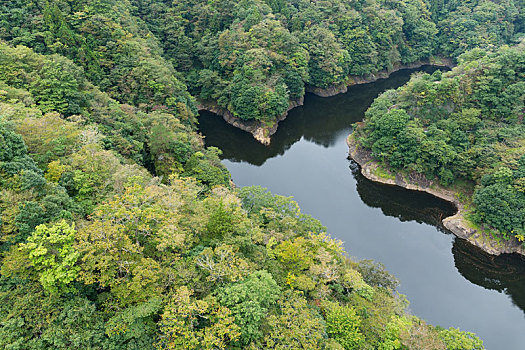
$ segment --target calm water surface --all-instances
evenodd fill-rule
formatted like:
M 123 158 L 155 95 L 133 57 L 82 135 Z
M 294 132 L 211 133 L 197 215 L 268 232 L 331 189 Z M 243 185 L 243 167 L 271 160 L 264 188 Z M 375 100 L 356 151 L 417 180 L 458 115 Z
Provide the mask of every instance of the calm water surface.
M 446 231 L 440 224 L 442 218 L 453 213 L 453 208 L 447 203 L 426 194 L 373 183 L 362 177 L 354 163 L 347 159 L 348 150 L 345 141 L 353 123 L 362 120 L 364 112 L 376 96 L 386 89 L 400 86 L 406 82 L 413 71 L 406 70 L 395 73 L 388 79 L 351 88 L 348 93 L 328 98 L 307 95 L 304 106 L 292 110 L 286 120 L 282 122 L 269 147 L 259 144 L 248 134 L 225 123 L 222 118 L 210 113 L 201 113 L 200 128 L 209 146 L 217 146 L 223 150 L 223 161 L 238 186 L 261 185 L 274 193 L 294 197 L 303 211 L 322 221 L 331 235 L 345 242 L 345 248 L 351 257 L 372 259 L 381 262 L 401 281 L 400 292 L 407 295 L 412 312 L 433 324 L 475 332 L 482 338 L 487 349 L 525 349 L 525 260 L 515 256 L 491 257 Z

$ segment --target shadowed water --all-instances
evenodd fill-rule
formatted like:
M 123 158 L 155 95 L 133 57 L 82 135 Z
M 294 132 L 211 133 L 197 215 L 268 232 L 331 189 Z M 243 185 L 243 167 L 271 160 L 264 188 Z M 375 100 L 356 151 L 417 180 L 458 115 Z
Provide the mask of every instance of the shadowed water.
M 413 71 L 405 70 L 393 74 L 389 79 L 350 88 L 348 93 L 328 98 L 307 95 L 304 106 L 292 110 L 272 138 L 272 144 L 267 147 L 256 142 L 251 135 L 227 124 L 220 117 L 210 113 L 202 113 L 199 119 L 201 132 L 206 136 L 206 144 L 223 149 L 223 161 L 238 186 L 259 185 L 266 187 L 274 193 L 294 197 L 303 211 L 321 220 L 331 235 L 345 242 L 345 248 L 350 256 L 372 259 L 384 263 L 388 270 L 401 280 L 400 290 L 411 302 L 412 312 L 432 323 L 447 327 L 451 326 L 477 333 L 482 338 L 487 349 L 525 349 L 525 260 L 516 256 L 492 257 L 449 233 L 441 226 L 441 219 L 453 213 L 454 209 L 450 204 L 427 194 L 374 183 L 361 176 L 355 163 L 347 159 L 348 150 L 345 140 L 351 129 L 352 123 L 362 120 L 365 111 L 376 96 L 387 89 L 399 86 L 406 82 Z M 423 67 L 429 72 L 433 67 Z

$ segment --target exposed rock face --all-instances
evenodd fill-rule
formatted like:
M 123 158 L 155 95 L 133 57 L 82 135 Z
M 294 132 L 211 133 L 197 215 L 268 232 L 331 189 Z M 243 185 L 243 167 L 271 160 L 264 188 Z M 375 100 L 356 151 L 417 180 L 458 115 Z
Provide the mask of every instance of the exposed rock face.
M 452 60 L 445 58 L 441 58 L 437 61 L 430 59 L 409 64 L 399 64 L 395 66 L 390 70 L 386 70 L 375 73 L 372 73 L 365 76 L 349 76 L 346 81 L 326 88 L 312 87 L 307 87 L 307 91 L 322 97 L 327 97 L 347 92 L 349 86 L 374 82 L 380 79 L 388 78 L 390 74 L 403 69 L 412 69 L 427 65 L 439 66 L 452 68 L 454 64 Z
M 251 133 L 256 140 L 265 145 L 269 145 L 271 141 L 271 136 L 277 131 L 278 123 L 286 118 L 288 112 L 295 107 L 303 105 L 304 101 L 304 97 L 300 98 L 300 99 L 289 102 L 289 106 L 286 112 L 282 115 L 272 124 L 265 123 L 260 121 L 252 120 L 243 120 L 234 116 L 228 109 L 223 108 L 212 102 L 205 102 L 201 103 L 197 106 L 199 111 L 201 110 L 205 110 L 216 114 L 222 116 L 225 121 L 233 126 L 245 131 Z
M 395 179 L 390 179 L 377 176 L 374 172 L 379 165 L 373 158 L 370 151 L 362 148 L 351 134 L 347 140 L 349 148 L 349 157 L 359 164 L 363 176 L 372 181 L 390 185 L 399 186 L 411 190 L 426 192 L 444 200 L 451 202 L 456 206 L 457 210 L 456 214 L 446 218 L 442 221 L 444 227 L 453 233 L 458 237 L 466 240 L 490 254 L 495 255 L 516 253 L 525 256 L 525 250 L 522 245 L 515 239 L 500 242 L 493 239 L 486 234 L 470 227 L 464 216 L 464 208 L 462 204 L 456 197 L 456 193 L 437 184 L 420 174 L 411 174 L 406 178 L 400 174 L 396 174 Z
M 312 93 L 321 97 L 328 97 L 337 95 L 341 93 L 346 93 L 348 90 L 348 86 L 355 85 L 353 84 L 341 83 L 336 85 L 330 86 L 326 88 L 314 87 L 307 87 L 306 89 L 307 91 Z

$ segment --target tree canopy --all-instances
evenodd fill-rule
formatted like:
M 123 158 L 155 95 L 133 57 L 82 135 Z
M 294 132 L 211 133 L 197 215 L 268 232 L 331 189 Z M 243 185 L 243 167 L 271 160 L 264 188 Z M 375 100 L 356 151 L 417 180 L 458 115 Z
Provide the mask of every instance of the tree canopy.
M 372 155 L 394 172 L 410 172 L 423 175 L 430 179 L 437 178 L 442 185 L 458 188 L 466 194 L 465 199 L 470 206 L 469 218 L 475 223 L 485 227 L 497 238 L 523 240 L 525 227 L 525 198 L 523 188 L 523 175 L 525 131 L 523 124 L 525 63 L 524 41 L 517 46 L 500 48 L 495 53 L 477 48 L 463 54 L 458 58 L 459 66 L 447 73 L 417 74 L 404 87 L 386 92 L 376 99 L 368 110 L 363 124 L 358 125 L 355 135 L 361 146 L 371 150 Z
M 523 1 L 356 0 L 352 1 L 261 0 L 221 1 L 187 0 L 16 0 L 0 2 L 0 347 L 7 349 L 416 349 L 483 349 L 481 340 L 471 333 L 435 327 L 407 313 L 407 304 L 396 291 L 398 281 L 378 263 L 351 260 L 318 220 L 306 215 L 291 198 L 274 195 L 260 187 L 235 188 L 216 148 L 207 148 L 197 130 L 197 106 L 209 104 L 229 110 L 236 118 L 272 124 L 312 88 L 328 88 L 442 55 L 458 60 L 459 66 L 451 72 L 415 76 L 404 88 L 386 92 L 373 103 L 357 132 L 364 147 L 395 170 L 419 172 L 449 185 L 464 180 L 475 184 L 473 218 L 503 235 L 524 237 L 523 78 L 523 44 L 514 48 L 525 30 Z
M 242 120 L 260 120 L 271 124 L 286 111 L 290 102 L 301 98 L 308 87 L 324 88 L 346 82 L 353 76 L 365 76 L 400 65 L 413 63 L 441 55 L 454 58 L 472 48 L 490 49 L 518 40 L 525 30 L 522 2 L 518 0 L 493 1 L 487 0 L 465 2 L 430 0 L 390 1 L 386 0 L 350 1 L 335 0 L 314 2 L 302 0 L 287 1 L 271 0 L 216 1 L 186 0 L 171 2 L 158 0 L 38 1 L 28 2 L 17 0 L 0 5 L 0 38 L 14 45 L 26 45 L 43 54 L 58 54 L 69 58 L 85 70 L 88 80 L 120 102 L 138 106 L 147 111 L 160 108 L 175 111 L 183 104 L 192 110 L 196 107 L 185 86 L 200 102 L 217 104 Z M 86 103 L 80 95 L 71 94 L 64 88 L 78 84 L 72 71 L 62 70 L 61 82 L 46 79 L 38 83 L 39 90 L 54 89 L 54 97 L 34 96 L 43 104 L 59 108 L 67 113 L 74 113 Z M 54 63 L 43 68 L 43 75 L 59 67 Z

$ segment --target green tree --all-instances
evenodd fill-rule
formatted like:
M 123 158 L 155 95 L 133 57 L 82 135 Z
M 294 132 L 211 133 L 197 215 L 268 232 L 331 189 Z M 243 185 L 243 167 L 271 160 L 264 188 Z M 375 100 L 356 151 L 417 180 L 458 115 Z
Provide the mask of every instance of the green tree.
M 361 319 L 354 309 L 348 306 L 342 306 L 332 302 L 326 302 L 323 306 L 326 322 L 326 330 L 329 336 L 336 340 L 344 349 L 361 349 L 365 339 L 359 328 L 361 323 Z
M 193 177 L 205 185 L 210 189 L 215 186 L 220 185 L 230 186 L 230 176 L 226 168 L 220 162 L 219 157 L 222 151 L 214 147 L 210 147 L 203 152 L 199 151 L 196 152 L 189 158 L 184 167 L 184 172 L 180 175 L 187 177 Z
M 74 225 L 69 225 L 64 219 L 58 223 L 51 226 L 41 225 L 37 226 L 31 236 L 27 238 L 27 243 L 21 244 L 20 249 L 25 252 L 35 269 L 39 275 L 39 280 L 45 290 L 50 293 L 55 294 L 60 294 L 74 290 L 71 284 L 77 279 L 80 269 L 77 263 L 80 255 L 73 246 L 75 238 L 75 230 Z
M 308 304 L 306 299 L 297 292 L 289 292 L 279 299 L 278 303 L 279 309 L 267 317 L 267 322 L 270 329 L 263 339 L 263 343 L 266 348 L 277 349 L 281 350 L 288 349 L 311 349 L 322 348 L 324 339 L 326 337 L 325 324 L 320 314 L 312 307 Z
M 440 336 L 448 350 L 465 350 L 469 349 L 476 350 L 480 350 L 484 349 L 482 340 L 481 340 L 472 333 L 468 332 L 462 332 L 458 329 L 451 327 L 452 328 L 441 330 L 440 332 Z
M 260 326 L 266 315 L 271 305 L 279 298 L 280 292 L 280 288 L 269 273 L 265 271 L 258 271 L 253 273 L 240 282 L 228 285 L 222 288 L 217 291 L 217 300 L 223 305 L 230 309 L 237 325 L 238 325 L 241 333 L 239 340 L 241 344 L 245 346 L 263 336 Z
M 226 307 L 219 305 L 212 296 L 203 300 L 192 298 L 193 291 L 184 286 L 181 287 L 170 297 L 169 302 L 163 314 L 160 324 L 161 333 L 157 348 L 162 349 L 226 349 L 230 343 L 238 339 L 240 335 L 240 328 L 235 322 L 231 311 Z

